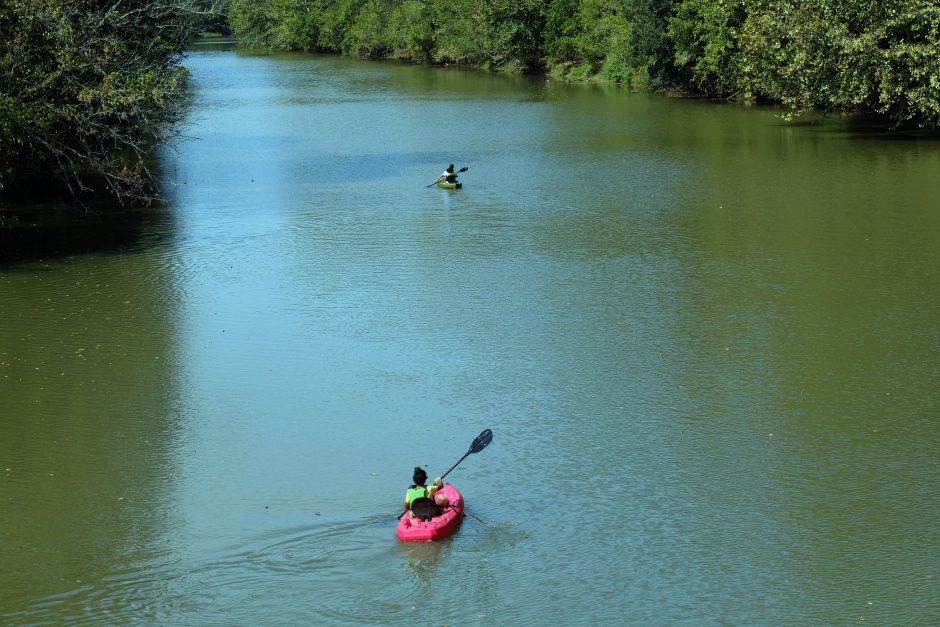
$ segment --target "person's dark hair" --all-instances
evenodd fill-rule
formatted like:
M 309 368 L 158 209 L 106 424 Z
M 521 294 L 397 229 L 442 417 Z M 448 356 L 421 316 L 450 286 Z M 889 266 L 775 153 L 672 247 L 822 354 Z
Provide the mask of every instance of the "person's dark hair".
M 447 169 L 450 171 L 452 171 L 454 168 L 455 167 L 454 164 L 450 164 Z
M 419 467 L 415 467 L 413 476 L 413 480 L 416 485 L 422 485 L 426 482 L 427 474 L 425 470 Z

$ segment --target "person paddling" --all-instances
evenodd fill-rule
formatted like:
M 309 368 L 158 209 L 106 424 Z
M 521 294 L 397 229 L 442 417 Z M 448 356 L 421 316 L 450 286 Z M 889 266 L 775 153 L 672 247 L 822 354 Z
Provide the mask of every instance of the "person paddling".
M 415 467 L 413 475 L 414 484 L 406 491 L 404 508 L 413 516 L 425 519 L 438 515 L 440 511 L 438 506 L 433 499 L 434 494 L 444 486 L 441 477 L 436 477 L 433 486 L 426 486 L 427 475 L 426 471 L 419 467 Z
M 462 184 L 458 182 L 457 178 L 459 173 L 465 172 L 469 169 L 469 165 L 456 170 L 454 164 L 450 164 L 435 181 L 425 187 L 432 187 L 437 184 L 444 186 L 445 182 L 447 188 L 460 188 Z
M 441 179 L 448 183 L 457 183 L 457 174 L 454 169 L 455 168 L 454 164 L 450 164 L 441 175 L 440 178 Z

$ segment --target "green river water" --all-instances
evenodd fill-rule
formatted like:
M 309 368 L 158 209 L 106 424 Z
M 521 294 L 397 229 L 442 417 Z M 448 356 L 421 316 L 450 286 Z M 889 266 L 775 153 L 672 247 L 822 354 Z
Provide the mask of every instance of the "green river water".
M 254 55 L 206 44 L 188 57 L 193 91 L 187 139 L 156 161 L 168 197 L 125 233 L 106 228 L 99 246 L 70 241 L 67 254 L 10 258 L 0 271 L 0 625 L 929 625 L 940 617 L 940 141 L 869 129 L 834 117 L 819 124 L 786 124 L 775 109 L 683 100 L 527 78 L 306 55 Z M 494 430 L 494 443 L 447 476 L 466 498 L 468 516 L 453 539 L 414 546 L 395 541 L 395 519 L 415 464 L 440 475 L 485 427 Z M 450 162 L 470 167 L 458 192 L 426 187 Z

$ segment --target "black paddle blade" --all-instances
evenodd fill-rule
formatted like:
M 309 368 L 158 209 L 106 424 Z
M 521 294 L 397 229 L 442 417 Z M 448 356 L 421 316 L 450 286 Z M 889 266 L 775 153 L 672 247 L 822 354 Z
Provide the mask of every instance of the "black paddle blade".
M 481 451 L 492 441 L 493 435 L 491 429 L 485 429 L 473 442 L 469 450 L 470 453 L 477 453 Z
M 450 469 L 441 476 L 442 480 L 445 477 L 458 465 L 467 457 L 472 453 L 476 453 L 484 449 L 492 440 L 492 431 L 489 429 L 485 429 L 473 442 L 469 450 Z
M 469 166 L 467 166 L 462 168 L 457 172 L 466 172 L 469 168 Z

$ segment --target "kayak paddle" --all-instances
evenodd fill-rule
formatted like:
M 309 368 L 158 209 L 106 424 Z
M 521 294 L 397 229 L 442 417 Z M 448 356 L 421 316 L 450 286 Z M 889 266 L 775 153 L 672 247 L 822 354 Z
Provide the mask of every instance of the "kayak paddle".
M 450 469 L 441 476 L 441 480 L 448 474 L 467 457 L 471 454 L 481 452 L 492 440 L 493 435 L 491 429 L 485 429 L 472 443 L 469 449 L 458 462 L 453 465 Z M 407 510 L 398 516 L 400 520 L 408 510 Z
M 493 435 L 491 429 L 485 429 L 472 443 L 467 453 L 445 473 L 441 477 L 442 480 L 448 474 L 468 456 L 473 453 L 477 453 L 483 450 L 492 440 Z

